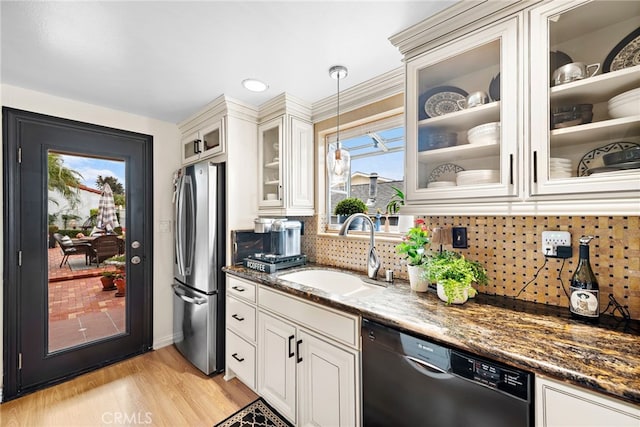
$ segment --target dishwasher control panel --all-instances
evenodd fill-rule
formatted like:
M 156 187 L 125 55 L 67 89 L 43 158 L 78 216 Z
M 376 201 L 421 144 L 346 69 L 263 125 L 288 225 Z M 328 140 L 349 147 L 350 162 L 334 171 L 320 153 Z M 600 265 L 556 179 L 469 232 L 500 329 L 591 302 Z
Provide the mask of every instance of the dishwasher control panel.
M 528 373 L 510 369 L 505 367 L 482 359 L 469 356 L 452 350 L 450 359 L 452 373 L 471 380 L 475 381 L 491 388 L 496 389 L 522 399 L 528 400 L 530 387 L 529 385 L 530 377 Z

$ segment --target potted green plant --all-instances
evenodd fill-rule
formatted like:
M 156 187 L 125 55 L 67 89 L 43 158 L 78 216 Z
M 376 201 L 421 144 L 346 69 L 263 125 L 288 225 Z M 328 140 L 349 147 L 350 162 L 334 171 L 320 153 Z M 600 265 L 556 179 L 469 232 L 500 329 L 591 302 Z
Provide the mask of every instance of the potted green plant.
M 53 235 L 57 232 L 59 231 L 59 227 L 57 225 L 53 224 L 49 224 L 48 227 L 48 247 L 51 248 L 55 248 L 56 242 Z
M 405 196 L 402 190 L 401 190 L 396 187 L 392 186 L 391 188 L 393 189 L 395 193 L 387 204 L 386 207 L 386 213 L 390 215 L 396 215 L 400 210 L 401 206 L 405 206 Z
M 418 292 L 426 292 L 429 284 L 428 277 L 424 276 L 423 271 L 423 265 L 426 260 L 426 246 L 430 243 L 429 230 L 427 226 L 423 220 L 417 220 L 414 227 L 409 229 L 402 239 L 402 242 L 395 246 L 396 253 L 402 256 L 407 261 L 407 268 L 411 289 Z
M 474 297 L 478 291 L 471 284 L 485 285 L 488 281 L 485 268 L 478 262 L 466 259 L 465 257 L 455 252 L 449 251 L 443 251 L 426 258 L 424 275 L 437 284 L 437 290 L 439 298 L 448 304 L 461 304 L 467 301 L 468 297 Z
M 102 277 L 100 279 L 101 282 L 103 287 L 103 291 L 108 291 L 116 289 L 116 287 L 114 284 L 114 280 L 116 276 L 118 273 L 115 271 L 103 271 L 101 274 Z
M 350 197 L 344 199 L 337 203 L 334 209 L 334 213 L 338 218 L 338 223 L 343 223 L 347 218 L 347 217 L 356 213 L 364 213 L 367 209 L 365 203 L 361 199 L 354 197 Z M 362 225 L 362 219 L 358 218 L 352 222 L 349 227 L 350 230 L 354 230 L 361 229 Z

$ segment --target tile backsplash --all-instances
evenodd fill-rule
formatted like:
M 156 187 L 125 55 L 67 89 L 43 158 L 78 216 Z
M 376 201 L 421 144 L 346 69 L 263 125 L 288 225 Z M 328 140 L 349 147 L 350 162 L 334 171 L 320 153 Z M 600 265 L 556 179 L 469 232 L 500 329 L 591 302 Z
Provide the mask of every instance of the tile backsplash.
M 483 293 L 515 297 L 525 285 L 532 280 L 539 269 L 537 279 L 528 285 L 517 298 L 547 304 L 568 307 L 568 301 L 562 286 L 569 291 L 569 282 L 578 262 L 578 241 L 581 235 L 592 235 L 596 237 L 590 244 L 590 261 L 600 286 L 600 296 L 601 310 L 605 310 L 609 301 L 608 295 L 612 294 L 620 304 L 627 307 L 633 319 L 640 319 L 640 216 L 578 216 L 574 217 L 562 216 L 424 216 L 424 221 L 432 228 L 438 226 L 452 227 L 456 226 L 467 227 L 468 249 L 456 249 L 469 258 L 483 262 L 487 270 L 490 283 L 478 290 Z M 305 234 L 302 239 L 302 250 L 312 262 L 365 272 L 369 240 L 348 238 L 317 233 L 319 227 L 317 217 L 309 218 L 296 218 L 305 222 Z M 561 230 L 570 232 L 574 256 L 565 260 L 550 258 L 544 266 L 545 257 L 540 252 L 541 233 L 547 230 Z M 407 274 L 401 258 L 394 253 L 396 243 L 380 239 L 375 243 L 382 262 L 380 274 L 382 278 L 386 269 L 393 269 L 395 276 L 406 279 Z

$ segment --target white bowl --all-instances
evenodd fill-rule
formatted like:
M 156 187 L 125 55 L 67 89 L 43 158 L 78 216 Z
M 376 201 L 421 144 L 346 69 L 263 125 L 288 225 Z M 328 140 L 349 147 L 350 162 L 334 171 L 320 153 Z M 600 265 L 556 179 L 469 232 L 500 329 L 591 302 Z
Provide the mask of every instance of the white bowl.
M 573 163 L 572 162 L 571 159 L 565 158 L 556 158 L 552 157 L 549 159 L 550 163 L 569 164 Z
M 470 170 L 468 171 L 461 171 L 456 174 L 456 182 L 458 186 L 465 185 L 469 185 L 491 183 L 496 183 L 500 181 L 500 170 Z
M 480 125 L 468 130 L 467 134 L 467 138 L 470 144 L 481 144 L 498 143 L 500 139 L 500 122 L 492 122 Z

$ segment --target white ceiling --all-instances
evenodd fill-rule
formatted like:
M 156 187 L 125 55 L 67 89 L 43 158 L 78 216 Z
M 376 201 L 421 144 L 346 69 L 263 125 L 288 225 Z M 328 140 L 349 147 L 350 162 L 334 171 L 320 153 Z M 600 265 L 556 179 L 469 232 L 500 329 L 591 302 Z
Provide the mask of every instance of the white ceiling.
M 176 123 L 180 122 L 223 93 L 255 107 L 285 91 L 312 103 L 336 93 L 336 82 L 327 75 L 330 65 L 341 64 L 349 68 L 349 76 L 341 82 L 341 90 L 402 66 L 400 52 L 388 41 L 388 37 L 451 5 L 454 1 L 219 1 L 128 1 L 54 2 L 1 0 L 1 78 L 4 83 Z M 241 81 L 249 77 L 261 79 L 271 86 L 265 93 L 253 94 L 241 86 Z

